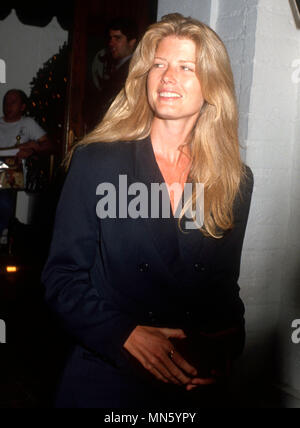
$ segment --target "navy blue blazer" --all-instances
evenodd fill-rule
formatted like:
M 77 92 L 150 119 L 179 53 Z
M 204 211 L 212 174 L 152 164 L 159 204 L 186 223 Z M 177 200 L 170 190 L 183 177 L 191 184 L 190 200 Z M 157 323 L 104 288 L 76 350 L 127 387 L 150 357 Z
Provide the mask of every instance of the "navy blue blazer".
M 182 233 L 179 229 L 175 218 L 115 218 L 99 219 L 96 214 L 96 205 L 100 198 L 96 193 L 97 186 L 104 182 L 113 183 L 118 189 L 119 175 L 126 174 L 128 178 L 128 185 L 134 182 L 143 182 L 150 190 L 151 183 L 164 183 L 163 178 L 155 158 L 150 138 L 139 141 L 104 143 L 95 143 L 79 149 L 75 152 L 65 183 L 57 210 L 53 239 L 48 260 L 43 273 L 47 301 L 60 320 L 63 326 L 78 344 L 77 351 L 101 359 L 102 366 L 98 365 L 99 376 L 110 376 L 112 368 L 123 373 L 131 370 L 123 345 L 130 334 L 137 325 L 146 325 L 188 329 L 199 328 L 210 331 L 243 324 L 244 318 L 244 306 L 239 296 L 238 280 L 242 247 L 248 215 L 253 185 L 252 171 L 247 167 L 247 177 L 241 188 L 241 197 L 237 196 L 234 207 L 235 227 L 221 239 L 206 237 L 197 229 Z M 107 406 L 113 404 L 108 400 Z

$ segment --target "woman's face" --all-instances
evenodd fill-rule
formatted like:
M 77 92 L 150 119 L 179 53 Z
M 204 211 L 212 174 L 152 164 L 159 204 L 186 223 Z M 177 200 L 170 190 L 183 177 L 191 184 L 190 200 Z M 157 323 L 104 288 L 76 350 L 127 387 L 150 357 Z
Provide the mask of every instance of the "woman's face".
M 200 82 L 196 74 L 196 45 L 192 40 L 179 38 L 175 36 L 167 36 L 159 44 L 156 51 L 153 65 L 149 72 L 147 83 L 148 101 L 156 117 L 167 120 L 189 120 L 194 119 L 195 123 L 204 102 Z

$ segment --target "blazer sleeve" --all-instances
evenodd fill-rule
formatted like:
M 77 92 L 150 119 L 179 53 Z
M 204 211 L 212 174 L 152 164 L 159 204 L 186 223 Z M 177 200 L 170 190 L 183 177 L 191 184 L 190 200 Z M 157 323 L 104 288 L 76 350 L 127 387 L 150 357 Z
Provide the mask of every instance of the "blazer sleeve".
M 93 171 L 93 157 L 88 148 L 76 150 L 62 192 L 57 210 L 53 236 L 49 257 L 42 275 L 42 280 L 46 290 L 45 296 L 48 304 L 58 317 L 69 334 L 81 345 L 118 365 L 118 359 L 121 355 L 125 341 L 136 325 L 129 317 L 119 311 L 108 299 L 104 299 L 93 285 L 91 279 L 91 274 L 99 249 L 99 229 L 100 221 L 96 215 L 96 180 Z
M 234 219 L 235 223 L 243 226 L 243 232 L 242 239 L 244 239 L 244 235 L 247 225 L 250 208 L 253 190 L 254 184 L 254 178 L 253 173 L 249 166 L 244 165 L 245 173 L 242 181 L 240 187 L 240 192 L 235 201 L 234 206 Z

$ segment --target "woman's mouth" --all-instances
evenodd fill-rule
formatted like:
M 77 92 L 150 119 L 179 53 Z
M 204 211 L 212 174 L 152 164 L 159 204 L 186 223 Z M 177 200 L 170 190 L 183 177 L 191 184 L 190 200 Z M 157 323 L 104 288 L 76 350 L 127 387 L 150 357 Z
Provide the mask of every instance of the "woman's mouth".
M 164 98 L 181 98 L 181 95 L 175 92 L 164 91 L 160 91 L 162 92 L 159 92 L 159 97 Z

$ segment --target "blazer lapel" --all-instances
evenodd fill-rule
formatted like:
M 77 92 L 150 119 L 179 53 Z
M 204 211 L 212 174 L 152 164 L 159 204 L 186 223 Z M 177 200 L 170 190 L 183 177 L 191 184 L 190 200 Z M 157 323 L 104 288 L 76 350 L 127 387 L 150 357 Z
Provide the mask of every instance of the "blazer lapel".
M 164 261 L 175 281 L 179 280 L 180 276 L 179 274 L 183 272 L 183 265 L 180 259 L 180 255 L 177 234 L 177 225 L 178 219 L 173 217 L 170 205 L 170 218 L 152 218 L 142 219 L 142 223 L 148 231 L 146 236 L 150 236 L 157 250 Z M 151 183 L 165 183 L 164 179 L 157 164 L 150 137 L 136 142 L 135 157 L 135 166 L 134 177 L 136 181 L 143 182 L 148 187 L 149 201 L 149 214 L 150 212 L 150 197 Z

